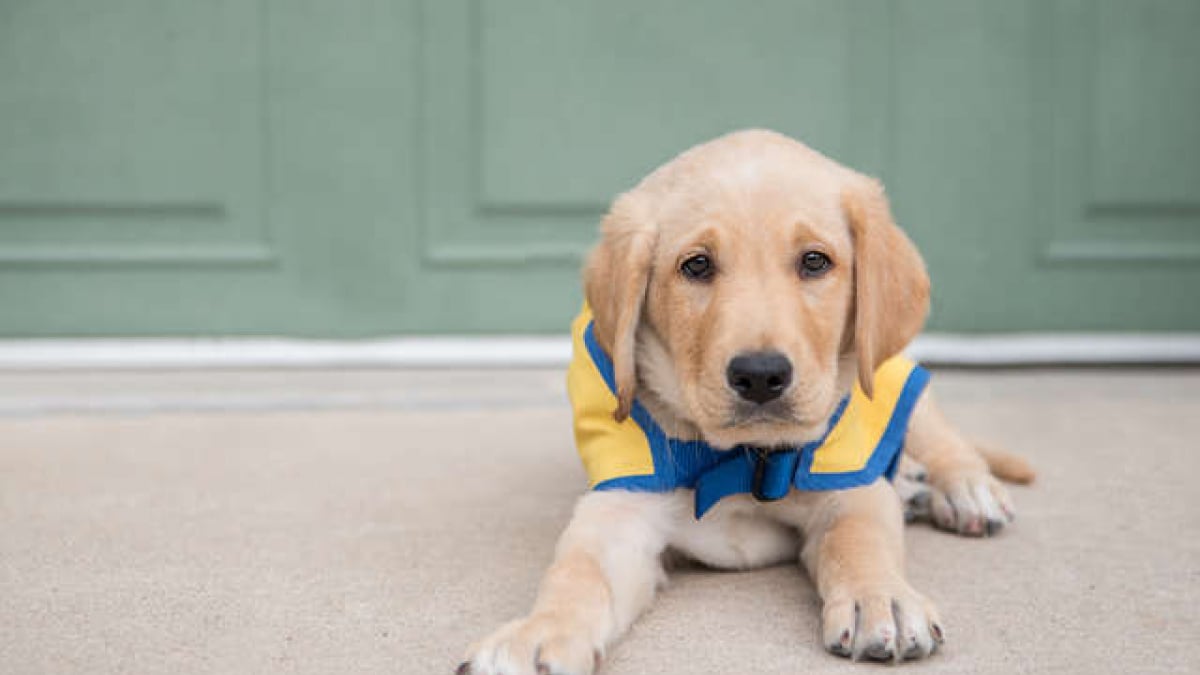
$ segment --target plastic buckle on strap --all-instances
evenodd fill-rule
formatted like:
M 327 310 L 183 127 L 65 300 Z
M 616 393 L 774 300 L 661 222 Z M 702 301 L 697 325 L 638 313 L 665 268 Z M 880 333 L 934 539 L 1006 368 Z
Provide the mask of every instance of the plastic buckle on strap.
M 776 501 L 783 496 L 772 496 L 763 492 L 763 484 L 766 474 L 768 458 L 766 452 L 759 452 L 757 455 L 757 461 L 754 469 L 751 494 L 757 501 L 764 502 L 769 502 Z

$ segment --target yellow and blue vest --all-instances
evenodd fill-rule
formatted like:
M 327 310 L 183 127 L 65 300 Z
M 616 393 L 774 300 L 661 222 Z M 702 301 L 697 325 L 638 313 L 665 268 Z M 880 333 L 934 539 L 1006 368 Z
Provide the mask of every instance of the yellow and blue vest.
M 611 416 L 617 405 L 613 363 L 595 339 L 591 312 L 586 305 L 572 325 L 573 355 L 568 371 L 568 391 L 572 404 L 577 448 L 586 469 L 592 489 L 666 492 L 678 489 L 695 489 L 695 516 L 697 520 L 723 497 L 746 492 L 765 502 L 784 497 L 790 489 L 812 491 L 845 489 L 869 484 L 884 476 L 891 480 L 898 464 L 911 411 L 929 379 L 929 372 L 900 355 L 886 361 L 874 373 L 874 397 L 869 399 L 858 385 L 838 406 L 822 438 L 799 447 L 766 451 L 744 445 L 721 451 L 702 441 L 670 438 L 635 399 L 629 417 L 619 423 Z

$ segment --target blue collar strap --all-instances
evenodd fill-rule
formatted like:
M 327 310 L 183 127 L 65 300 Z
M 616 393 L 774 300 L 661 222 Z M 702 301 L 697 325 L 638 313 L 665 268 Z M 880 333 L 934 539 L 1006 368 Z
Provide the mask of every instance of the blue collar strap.
M 798 447 L 768 451 L 748 446 L 738 446 L 728 451 L 719 451 L 706 445 L 708 451 L 718 458 L 715 464 L 698 475 L 695 481 L 695 515 L 698 519 L 722 498 L 736 494 L 750 494 L 760 502 L 775 501 L 784 497 L 793 487 L 803 453 L 810 455 L 821 446 L 845 409 L 848 398 L 842 401 L 821 439 Z

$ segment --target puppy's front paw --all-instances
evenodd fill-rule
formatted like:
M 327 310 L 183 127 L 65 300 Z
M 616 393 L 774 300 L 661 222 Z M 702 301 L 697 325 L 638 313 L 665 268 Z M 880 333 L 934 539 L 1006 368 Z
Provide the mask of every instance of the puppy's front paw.
M 456 675 L 589 675 L 594 672 L 600 658 L 600 650 L 582 635 L 572 632 L 564 622 L 551 615 L 535 615 L 506 624 L 471 650 L 471 657 L 457 668 Z
M 989 536 L 997 533 L 1016 516 L 1007 489 L 984 468 L 948 468 L 936 469 L 930 466 L 928 480 L 931 491 L 929 503 L 932 521 L 937 527 L 967 536 Z
M 856 660 L 867 659 L 885 661 L 895 661 L 924 658 L 933 652 L 945 639 L 935 606 L 902 581 L 893 588 L 873 588 L 834 594 L 824 607 L 822 621 L 824 644 L 830 652 Z

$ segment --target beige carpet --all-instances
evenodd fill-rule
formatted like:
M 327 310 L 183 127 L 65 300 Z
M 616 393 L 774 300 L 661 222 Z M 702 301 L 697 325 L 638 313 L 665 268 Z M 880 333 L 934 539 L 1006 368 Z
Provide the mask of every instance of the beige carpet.
M 509 373 L 269 373 L 10 375 L 0 378 L 0 666 L 1 673 L 451 673 L 467 643 L 526 608 L 583 478 L 569 441 L 569 421 L 556 372 Z M 969 431 L 1026 453 L 1042 472 L 1037 486 L 1016 490 L 1020 520 L 996 540 L 965 540 L 915 525 L 908 530 L 912 582 L 941 604 L 949 642 L 930 662 L 902 667 L 913 672 L 1147 673 L 1200 671 L 1200 442 L 1200 371 L 1108 371 L 940 372 L 934 376 L 949 414 Z M 602 672 L 612 674 L 863 672 L 883 666 L 847 663 L 824 653 L 817 644 L 817 601 L 805 576 L 791 566 L 740 574 L 692 571 L 676 576 L 653 609 L 609 655 Z

